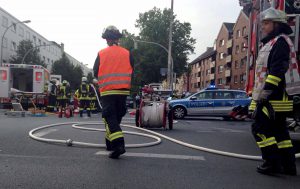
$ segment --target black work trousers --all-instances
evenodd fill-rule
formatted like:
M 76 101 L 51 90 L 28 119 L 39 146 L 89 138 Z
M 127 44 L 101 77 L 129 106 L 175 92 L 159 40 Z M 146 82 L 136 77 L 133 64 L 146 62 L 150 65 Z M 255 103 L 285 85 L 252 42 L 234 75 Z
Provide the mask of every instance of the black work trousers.
M 56 107 L 56 97 L 57 96 L 53 95 L 50 94 L 48 98 L 48 108 L 47 106 L 48 111 L 53 112 L 54 111 L 54 107 Z
M 92 116 L 91 115 L 90 112 L 90 100 L 80 100 L 79 109 L 80 115 L 82 118 L 83 113 L 83 110 L 86 109 L 88 117 Z
M 126 103 L 126 95 L 106 95 L 108 96 L 103 96 L 101 97 L 102 111 L 102 117 L 105 123 L 106 127 L 106 142 L 107 148 L 112 148 L 112 150 L 121 146 L 124 146 L 125 144 L 123 135 L 122 130 L 120 126 L 121 120 L 122 122 L 122 117 L 126 114 L 127 110 Z
M 256 115 L 255 121 L 252 125 L 252 133 L 262 153 L 262 158 L 266 161 L 277 163 L 284 167 L 288 167 L 295 166 L 295 154 L 294 150 L 288 130 L 286 123 L 286 113 L 275 113 L 275 120 L 270 120 L 266 114 L 262 112 Z

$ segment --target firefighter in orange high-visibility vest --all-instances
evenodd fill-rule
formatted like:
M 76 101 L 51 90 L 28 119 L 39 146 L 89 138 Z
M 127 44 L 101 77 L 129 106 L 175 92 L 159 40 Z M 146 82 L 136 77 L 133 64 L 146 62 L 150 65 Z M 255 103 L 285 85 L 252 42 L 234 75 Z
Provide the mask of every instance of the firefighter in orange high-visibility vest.
M 98 78 L 98 81 L 101 98 L 102 110 L 102 117 L 105 124 L 106 130 L 106 144 L 107 150 L 112 151 L 109 155 L 110 158 L 117 159 L 121 154 L 125 153 L 125 143 L 123 133 L 120 127 L 120 125 L 122 118 L 127 112 L 126 102 L 126 98 L 130 93 L 131 83 L 131 79 L 133 71 L 133 60 L 128 50 L 119 46 L 119 39 L 123 36 L 115 26 L 108 26 L 104 31 L 102 35 L 102 39 L 106 39 L 108 46 L 107 48 L 100 50 L 96 59 L 93 70 L 94 70 L 94 76 Z

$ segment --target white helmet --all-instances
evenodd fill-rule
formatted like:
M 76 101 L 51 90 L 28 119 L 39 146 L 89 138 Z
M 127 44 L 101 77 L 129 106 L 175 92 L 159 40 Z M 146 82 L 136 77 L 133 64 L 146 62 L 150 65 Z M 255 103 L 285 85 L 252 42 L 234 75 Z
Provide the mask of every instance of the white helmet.
M 280 10 L 278 10 L 274 8 L 270 8 L 266 10 L 261 13 L 261 20 L 264 21 L 268 21 L 266 20 L 282 23 L 287 23 L 287 17 L 286 13 Z
M 92 83 L 93 82 L 95 84 L 99 83 L 98 82 L 98 80 L 97 79 L 93 79 Z
M 82 77 L 82 82 L 87 82 L 87 77 Z

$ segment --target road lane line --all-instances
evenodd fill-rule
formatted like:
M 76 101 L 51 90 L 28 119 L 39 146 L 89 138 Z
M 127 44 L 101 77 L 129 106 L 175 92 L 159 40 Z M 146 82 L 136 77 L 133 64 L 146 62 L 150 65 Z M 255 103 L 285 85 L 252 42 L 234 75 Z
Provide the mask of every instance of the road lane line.
M 192 160 L 201 161 L 205 161 L 205 158 L 202 156 L 195 156 L 181 155 L 163 154 L 144 153 L 134 153 L 128 152 L 124 154 L 121 156 L 132 157 L 138 157 L 151 158 L 168 159 L 186 160 Z M 96 155 L 107 155 L 111 152 L 103 151 L 99 151 L 94 154 Z
M 42 131 L 35 134 L 35 136 L 42 137 L 46 135 L 57 131 L 59 129 L 51 129 L 43 131 Z

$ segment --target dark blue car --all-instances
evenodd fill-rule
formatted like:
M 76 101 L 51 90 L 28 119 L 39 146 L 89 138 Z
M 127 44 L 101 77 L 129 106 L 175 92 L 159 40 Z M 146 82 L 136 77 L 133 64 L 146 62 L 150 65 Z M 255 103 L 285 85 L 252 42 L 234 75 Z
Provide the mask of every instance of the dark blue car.
M 251 101 L 251 98 L 249 98 L 245 91 L 240 90 L 236 90 L 218 89 L 213 88 L 211 89 L 206 89 L 182 99 L 176 100 L 171 100 L 169 103 L 170 107 L 173 111 L 175 119 L 181 119 L 188 115 L 207 116 L 214 116 L 228 118 L 229 114 L 234 107 L 240 106 L 244 107 L 249 105 Z

